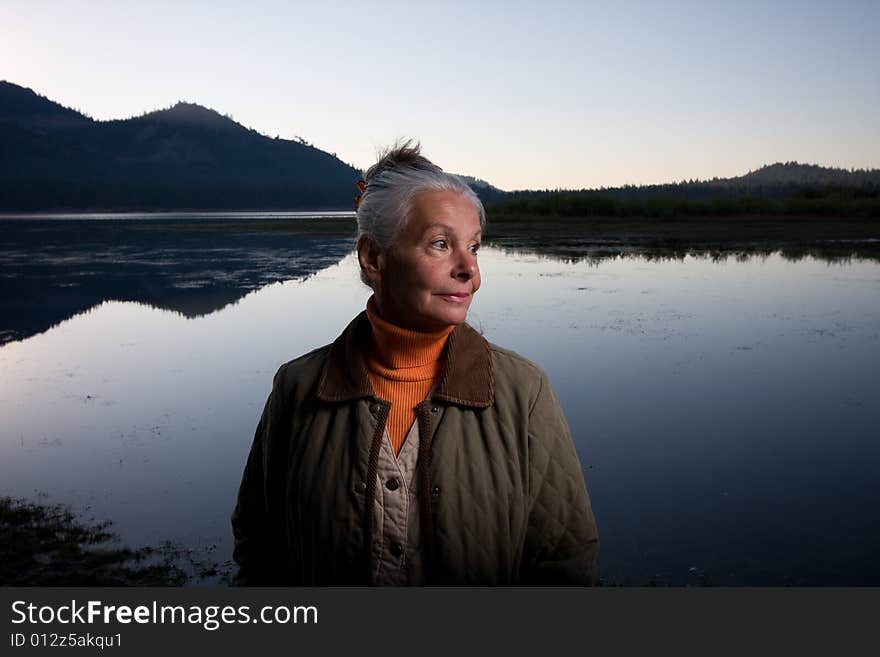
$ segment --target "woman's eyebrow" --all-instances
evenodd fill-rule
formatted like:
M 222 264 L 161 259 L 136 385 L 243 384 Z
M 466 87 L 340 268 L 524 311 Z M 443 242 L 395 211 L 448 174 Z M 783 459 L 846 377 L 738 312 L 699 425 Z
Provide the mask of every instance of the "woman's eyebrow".
M 452 227 L 447 224 L 439 223 L 435 223 L 426 227 L 424 231 L 426 233 L 431 230 L 438 228 L 442 228 L 451 233 L 454 233 L 455 231 Z M 482 229 L 477 230 L 472 237 L 476 237 L 482 233 Z

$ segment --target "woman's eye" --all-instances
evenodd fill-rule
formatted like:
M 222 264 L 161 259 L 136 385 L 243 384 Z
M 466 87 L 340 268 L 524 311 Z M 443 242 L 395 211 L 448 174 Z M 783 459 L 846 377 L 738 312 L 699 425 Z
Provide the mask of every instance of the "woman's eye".
M 478 250 L 480 246 L 480 244 L 478 243 L 471 245 L 471 247 L 472 253 L 476 253 Z
M 432 242 L 433 247 L 434 246 L 438 246 L 438 248 L 445 248 L 446 244 L 447 244 L 446 240 L 440 239 L 441 240 L 436 240 Z

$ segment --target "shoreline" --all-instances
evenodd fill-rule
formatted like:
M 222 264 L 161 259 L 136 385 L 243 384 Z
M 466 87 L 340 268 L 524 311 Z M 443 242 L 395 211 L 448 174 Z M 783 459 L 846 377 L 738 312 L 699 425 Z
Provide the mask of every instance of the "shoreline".
M 132 548 L 121 544 L 109 521 L 97 522 L 78 517 L 68 506 L 60 504 L 45 504 L 24 499 L 1 496 L 0 501 L 0 527 L 5 539 L 0 549 L 0 586 L 172 586 L 193 585 L 213 577 L 228 581 L 221 564 L 198 563 L 186 558 L 185 552 L 166 546 Z

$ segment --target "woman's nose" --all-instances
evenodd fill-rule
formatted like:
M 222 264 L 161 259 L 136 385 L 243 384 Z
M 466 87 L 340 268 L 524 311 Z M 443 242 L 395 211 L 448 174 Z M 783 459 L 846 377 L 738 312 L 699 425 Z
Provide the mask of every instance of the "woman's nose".
M 458 258 L 454 272 L 454 277 L 464 280 L 469 280 L 475 276 L 477 271 L 477 264 L 476 255 L 468 251 Z

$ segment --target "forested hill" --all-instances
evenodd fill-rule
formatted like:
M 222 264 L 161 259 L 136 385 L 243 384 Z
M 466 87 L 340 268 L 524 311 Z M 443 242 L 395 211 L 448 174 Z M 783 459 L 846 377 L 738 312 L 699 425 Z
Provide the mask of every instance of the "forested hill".
M 880 192 L 880 169 L 842 169 L 795 162 L 771 164 L 737 177 L 700 180 L 685 180 L 675 183 L 649 185 L 593 188 L 576 190 L 525 190 L 510 192 L 507 199 L 539 197 L 562 192 L 627 200 L 659 199 L 702 200 L 740 198 L 746 196 L 765 198 L 785 198 L 794 195 L 824 194 L 830 191 L 846 190 L 874 195 Z
M 350 209 L 357 192 L 355 184 L 360 172 L 337 158 L 304 142 L 268 137 L 241 125 L 215 111 L 194 104 L 180 103 L 170 108 L 124 120 L 98 121 L 43 97 L 26 88 L 0 80 L 0 210 L 91 210 L 226 209 Z

